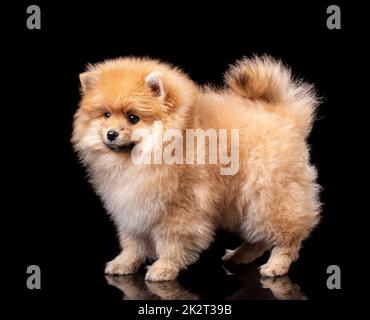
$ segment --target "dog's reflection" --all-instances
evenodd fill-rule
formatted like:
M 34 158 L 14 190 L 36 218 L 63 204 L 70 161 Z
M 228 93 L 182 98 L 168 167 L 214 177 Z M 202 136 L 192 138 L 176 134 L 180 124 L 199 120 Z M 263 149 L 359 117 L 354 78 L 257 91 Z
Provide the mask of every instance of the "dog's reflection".
M 257 266 L 253 263 L 239 267 L 237 271 L 230 271 L 225 268 L 225 271 L 231 276 L 237 277 L 241 284 L 238 290 L 231 294 L 227 299 L 234 300 L 277 300 L 305 300 L 307 299 L 297 284 L 292 282 L 288 276 L 284 276 L 272 278 L 261 277 Z
M 139 274 L 132 274 L 134 275 L 120 276 L 106 276 L 108 284 L 114 286 L 122 291 L 124 300 L 159 300 L 157 299 L 166 300 L 198 300 L 199 296 L 190 292 L 181 286 L 177 281 L 155 282 L 145 281 L 143 275 Z
M 302 293 L 299 286 L 291 281 L 288 276 L 281 276 L 283 277 L 271 278 L 265 278 L 261 279 L 261 283 L 263 288 L 270 289 L 275 298 L 279 300 L 307 300 L 306 296 Z
M 237 288 L 232 293 L 228 293 L 225 297 L 222 292 L 222 288 L 220 288 L 220 298 L 225 298 L 229 300 L 303 300 L 307 299 L 301 291 L 299 286 L 291 281 L 288 276 L 272 278 L 261 278 L 260 274 L 256 265 L 252 263 L 251 264 L 240 266 L 236 269 L 224 267 L 224 280 L 235 283 L 237 281 Z M 207 294 L 201 296 L 190 289 L 186 289 L 177 281 L 155 282 L 145 281 L 143 275 L 139 273 L 137 274 L 122 276 L 106 276 L 108 284 L 117 288 L 123 293 L 123 299 L 128 300 L 195 300 L 207 298 Z M 196 276 L 202 283 L 202 277 Z M 205 282 L 203 287 L 208 285 Z

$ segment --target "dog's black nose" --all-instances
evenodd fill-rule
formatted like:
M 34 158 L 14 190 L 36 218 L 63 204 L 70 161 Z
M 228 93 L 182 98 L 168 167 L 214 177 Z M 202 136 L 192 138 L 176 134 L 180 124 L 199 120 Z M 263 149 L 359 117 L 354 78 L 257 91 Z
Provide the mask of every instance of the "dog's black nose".
M 107 133 L 107 138 L 109 141 L 113 141 L 117 138 L 119 134 L 115 131 L 113 130 L 109 130 Z

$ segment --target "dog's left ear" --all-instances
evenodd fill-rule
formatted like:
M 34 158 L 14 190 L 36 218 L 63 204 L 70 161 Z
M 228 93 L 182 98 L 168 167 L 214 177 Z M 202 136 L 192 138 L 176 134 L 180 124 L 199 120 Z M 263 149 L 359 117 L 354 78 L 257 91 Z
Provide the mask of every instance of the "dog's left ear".
M 154 96 L 163 98 L 167 95 L 166 94 L 164 86 L 162 79 L 162 73 L 156 71 L 152 71 L 145 79 L 145 82 L 150 89 L 151 91 Z

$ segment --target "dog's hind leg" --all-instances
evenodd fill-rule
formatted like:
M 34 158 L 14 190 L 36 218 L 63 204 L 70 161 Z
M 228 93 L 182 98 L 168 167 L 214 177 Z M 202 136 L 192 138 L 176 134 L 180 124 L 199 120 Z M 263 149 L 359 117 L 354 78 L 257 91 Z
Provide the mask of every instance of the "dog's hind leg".
M 244 242 L 241 246 L 234 250 L 226 250 L 225 254 L 222 258 L 223 261 L 227 263 L 238 264 L 247 264 L 252 262 L 259 257 L 266 251 L 270 248 L 266 244 L 262 242 L 250 243 Z
M 266 264 L 262 265 L 260 268 L 260 272 L 262 276 L 272 277 L 279 276 L 283 275 L 287 273 L 292 262 L 298 258 L 298 252 L 300 247 L 301 241 L 296 241 L 298 242 L 294 242 L 290 245 L 279 246 L 279 245 L 275 246 L 273 250 L 271 251 L 271 255 L 269 259 Z

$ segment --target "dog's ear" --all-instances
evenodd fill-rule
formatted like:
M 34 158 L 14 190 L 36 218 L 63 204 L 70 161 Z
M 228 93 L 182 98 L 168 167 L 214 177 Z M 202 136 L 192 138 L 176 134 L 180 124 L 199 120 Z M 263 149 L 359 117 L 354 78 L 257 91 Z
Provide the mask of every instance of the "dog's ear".
M 92 71 L 87 71 L 85 72 L 80 74 L 79 77 L 81 85 L 81 89 L 82 93 L 84 93 L 95 85 L 96 82 L 98 77 L 96 72 Z
M 157 97 L 164 98 L 166 95 L 166 93 L 162 78 L 162 73 L 156 71 L 152 71 L 145 79 L 145 82 L 150 89 L 153 95 Z

